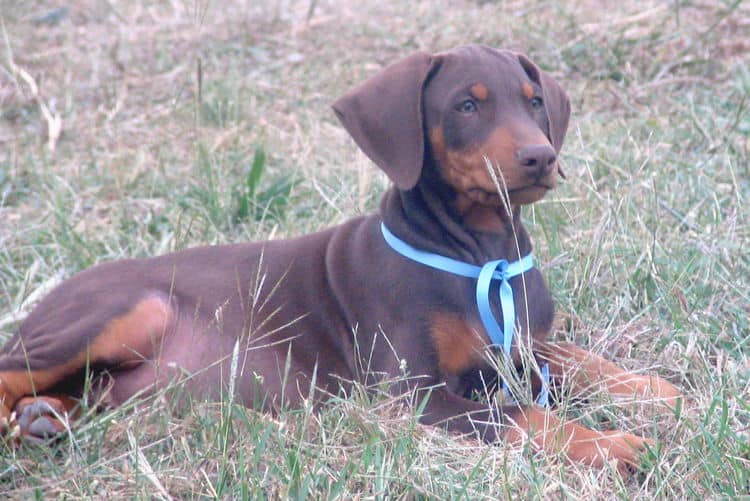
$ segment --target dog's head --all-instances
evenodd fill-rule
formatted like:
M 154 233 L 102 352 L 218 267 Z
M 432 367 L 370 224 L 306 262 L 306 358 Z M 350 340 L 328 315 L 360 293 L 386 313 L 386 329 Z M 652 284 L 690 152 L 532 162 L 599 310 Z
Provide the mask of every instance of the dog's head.
M 389 177 L 400 190 L 409 190 L 433 171 L 423 168 L 431 160 L 444 182 L 471 204 L 500 205 L 502 201 L 486 164 L 491 163 L 502 191 L 506 191 L 511 205 L 529 204 L 538 200 L 556 185 L 559 169 L 557 158 L 567 129 L 570 112 L 569 100 L 559 85 L 525 56 L 517 53 L 480 46 L 466 46 L 438 54 L 416 53 L 387 67 L 337 100 L 333 106 L 338 117 L 359 146 Z

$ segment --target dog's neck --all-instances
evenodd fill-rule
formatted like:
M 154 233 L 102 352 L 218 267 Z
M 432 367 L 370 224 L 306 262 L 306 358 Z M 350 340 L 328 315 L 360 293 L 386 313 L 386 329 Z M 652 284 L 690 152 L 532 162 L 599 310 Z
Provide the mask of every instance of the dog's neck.
M 470 215 L 460 213 L 456 194 L 448 187 L 425 182 L 423 178 L 412 190 L 400 190 L 393 187 L 386 192 L 381 203 L 381 215 L 387 227 L 401 238 L 417 248 L 475 264 L 480 264 L 495 259 L 505 259 L 512 262 L 531 252 L 531 245 L 526 231 L 521 222 L 519 206 L 512 207 L 510 216 L 503 208 L 493 207 L 474 209 L 488 211 L 483 214 L 474 213 Z M 492 231 L 472 228 L 471 215 L 475 217 L 494 218 Z

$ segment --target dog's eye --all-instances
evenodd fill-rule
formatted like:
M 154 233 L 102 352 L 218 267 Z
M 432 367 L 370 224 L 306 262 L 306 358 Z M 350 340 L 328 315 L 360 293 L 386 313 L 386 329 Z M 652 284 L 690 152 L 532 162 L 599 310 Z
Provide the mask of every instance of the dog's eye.
M 473 113 L 477 111 L 477 106 L 474 101 L 470 99 L 466 99 L 459 104 L 456 108 L 456 110 L 462 113 Z
M 537 96 L 538 97 L 531 98 L 530 103 L 533 109 L 538 109 L 542 108 L 543 104 L 543 100 L 542 98 Z

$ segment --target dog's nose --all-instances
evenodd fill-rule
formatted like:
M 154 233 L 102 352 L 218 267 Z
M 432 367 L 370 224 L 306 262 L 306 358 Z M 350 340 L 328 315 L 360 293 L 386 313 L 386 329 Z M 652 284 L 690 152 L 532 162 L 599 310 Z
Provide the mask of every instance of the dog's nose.
M 533 145 L 520 148 L 517 152 L 518 161 L 523 168 L 533 177 L 542 177 L 547 175 L 552 171 L 556 156 L 555 150 L 550 145 Z

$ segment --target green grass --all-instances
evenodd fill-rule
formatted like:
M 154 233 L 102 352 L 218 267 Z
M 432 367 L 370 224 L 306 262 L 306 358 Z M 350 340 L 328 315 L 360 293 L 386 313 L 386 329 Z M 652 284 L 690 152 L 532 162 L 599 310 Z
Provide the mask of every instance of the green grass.
M 475 42 L 521 50 L 561 80 L 575 108 L 562 159 L 568 179 L 544 201 L 526 210 L 525 217 L 558 309 L 555 337 L 588 346 L 634 371 L 657 373 L 679 386 L 687 397 L 681 410 L 666 416 L 645 403 L 619 404 L 602 395 L 585 404 L 571 402 L 563 411 L 590 426 L 625 429 L 659 439 L 637 476 L 621 480 L 615 472 L 570 465 L 525 448 L 480 445 L 416 423 L 417 395 L 393 400 L 382 387 L 356 390 L 320 409 L 296 409 L 269 416 L 227 402 L 208 404 L 162 395 L 112 411 L 86 414 L 66 441 L 50 448 L 0 446 L 0 493 L 13 498 L 345 498 L 535 498 L 702 499 L 735 498 L 750 492 L 750 212 L 747 205 L 750 192 L 750 6 L 743 2 L 589 2 L 397 1 L 316 2 L 308 24 L 309 1 L 67 2 L 69 12 L 56 24 L 34 24 L 47 10 L 39 2 L 0 0 L 0 342 L 8 338 L 20 319 L 53 284 L 97 262 L 129 256 L 146 256 L 202 244 L 274 238 L 310 232 L 375 209 L 387 182 L 348 139 L 328 107 L 336 97 L 386 63 L 417 49 L 433 51 Z M 62 133 L 50 151 L 43 107 L 62 118 Z M 24 70 L 40 88 L 36 95 L 17 68 Z

